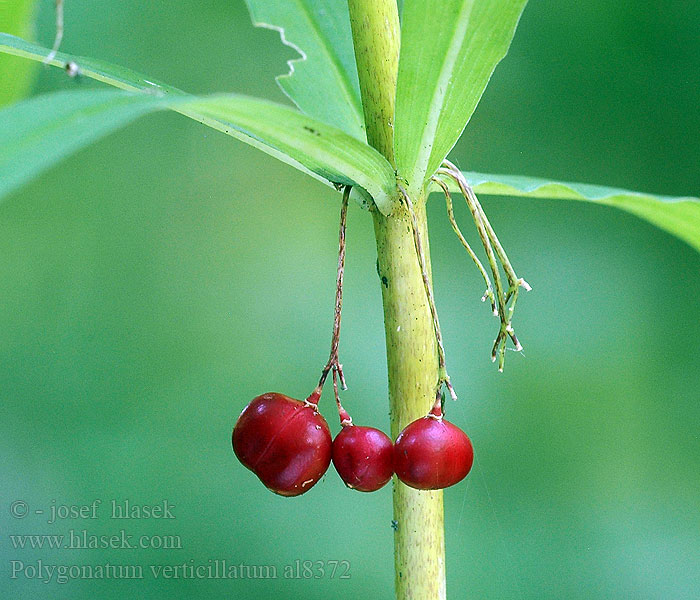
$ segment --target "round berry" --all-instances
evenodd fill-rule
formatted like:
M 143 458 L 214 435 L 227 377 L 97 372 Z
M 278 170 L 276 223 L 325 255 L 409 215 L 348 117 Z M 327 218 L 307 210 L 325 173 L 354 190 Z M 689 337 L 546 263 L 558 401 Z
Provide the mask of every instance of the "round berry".
M 332 452 L 333 463 L 339 475 L 349 488 L 365 492 L 376 491 L 385 485 L 390 479 L 393 473 L 393 445 L 390 438 L 380 430 L 370 427 L 351 425 L 345 425 L 333 441 Z
M 275 493 L 285 496 L 296 496 L 309 490 L 325 473 L 331 461 L 332 442 L 328 425 L 313 403 L 299 401 L 278 393 L 267 393 L 253 399 L 243 410 L 233 430 L 232 441 L 234 452 L 242 464 L 256 474 L 263 484 Z
M 469 473 L 473 462 L 473 448 L 467 435 L 458 427 L 440 417 L 430 414 L 409 424 L 399 435 L 394 445 L 394 469 L 399 479 L 410 487 L 425 490 L 446 488 L 459 482 Z

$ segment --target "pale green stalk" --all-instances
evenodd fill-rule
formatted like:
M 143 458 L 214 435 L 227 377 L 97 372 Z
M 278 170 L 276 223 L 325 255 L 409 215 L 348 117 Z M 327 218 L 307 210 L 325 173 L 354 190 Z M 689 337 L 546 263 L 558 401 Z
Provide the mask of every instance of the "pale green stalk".
M 385 156 L 395 168 L 393 145 L 393 126 L 400 41 L 400 31 L 397 5 L 395 0 L 348 0 L 354 47 L 359 79 L 368 143 Z
M 407 424 L 426 415 L 435 399 L 436 384 L 441 378 L 434 325 L 413 236 L 414 221 L 403 203 L 388 217 L 373 209 L 378 258 L 377 267 L 382 292 L 386 338 L 391 430 L 394 439 Z M 393 164 L 393 119 L 399 48 L 398 13 L 395 0 L 348 0 L 368 141 Z M 443 504 L 442 491 L 417 491 L 394 479 L 395 588 L 397 600 L 441 600 L 446 597 Z M 421 240 L 428 282 L 431 286 L 430 258 L 424 194 L 410 189 L 415 216 L 415 224 Z
M 439 376 L 437 348 L 431 314 L 414 245 L 411 218 L 403 208 L 388 218 L 374 210 L 374 222 L 378 256 L 378 271 L 383 297 L 389 388 L 391 431 L 393 439 L 410 422 L 426 415 L 435 399 L 435 389 Z M 445 598 L 445 565 L 443 503 L 442 491 L 419 491 L 408 487 L 394 478 L 395 579 L 397 600 L 439 600 Z M 427 272 L 430 276 L 430 259 L 424 198 L 419 198 L 413 204 L 422 240 Z

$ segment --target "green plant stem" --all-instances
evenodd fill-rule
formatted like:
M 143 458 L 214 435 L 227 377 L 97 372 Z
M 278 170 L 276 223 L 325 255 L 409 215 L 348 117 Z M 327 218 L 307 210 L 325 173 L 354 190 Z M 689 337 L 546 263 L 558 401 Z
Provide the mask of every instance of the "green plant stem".
M 398 10 L 396 0 L 348 0 L 354 47 L 359 79 L 368 143 L 384 155 L 395 168 L 393 146 L 393 124 L 400 41 L 400 34 Z
M 378 258 L 377 265 L 383 300 L 387 355 L 391 432 L 394 439 L 408 423 L 427 414 L 435 400 L 435 387 L 440 377 L 437 345 L 433 320 L 414 238 L 414 222 L 402 202 L 388 217 L 373 209 Z M 395 166 L 393 148 L 393 122 L 400 41 L 397 0 L 348 0 L 368 142 L 380 152 Z M 395 587 L 397 600 L 445 600 L 445 568 L 443 496 L 441 491 L 418 491 L 406 486 L 394 477 L 393 494 L 395 545 Z M 416 224 L 421 239 L 428 286 L 432 286 L 425 202 L 425 195 L 416 190 L 410 190 Z
M 388 218 L 373 210 L 378 256 L 377 266 L 382 290 L 386 338 L 391 428 L 393 439 L 409 422 L 426 415 L 435 399 L 435 385 L 439 375 L 437 351 L 432 318 L 414 245 L 411 220 L 403 208 Z M 445 598 L 445 576 L 443 498 L 441 491 L 418 491 L 406 486 L 394 478 L 395 586 L 397 600 L 437 600 Z M 424 198 L 419 198 L 414 207 L 424 247 L 426 269 L 430 274 L 430 263 Z
M 434 318 L 426 291 L 426 285 L 432 287 L 425 201 L 424 195 L 413 202 L 414 219 L 403 205 L 388 217 L 373 209 L 378 258 L 377 269 L 382 288 L 387 354 L 391 431 L 393 440 L 407 424 L 426 415 L 435 400 L 435 387 L 441 376 Z M 396 0 L 348 0 L 368 143 L 380 152 L 395 166 L 393 147 L 393 122 L 399 51 L 399 21 Z M 443 497 L 442 491 L 418 491 L 406 486 L 394 476 L 393 495 L 395 545 L 395 588 L 397 600 L 444 600 L 446 596 Z M 414 232 L 416 227 L 421 240 L 426 282 L 418 257 Z

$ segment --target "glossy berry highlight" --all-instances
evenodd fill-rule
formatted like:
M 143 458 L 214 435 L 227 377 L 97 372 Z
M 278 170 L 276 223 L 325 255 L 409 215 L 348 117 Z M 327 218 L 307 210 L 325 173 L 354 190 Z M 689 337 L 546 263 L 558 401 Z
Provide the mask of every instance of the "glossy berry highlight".
M 378 490 L 390 480 L 393 473 L 393 445 L 390 438 L 380 430 L 370 427 L 349 424 L 344 426 L 333 441 L 332 454 L 332 460 L 336 470 L 342 479 L 349 488 L 364 492 L 370 492 Z
M 232 438 L 233 450 L 242 464 L 256 474 L 262 483 L 272 491 L 283 496 L 297 496 L 311 489 L 326 472 L 331 461 L 332 441 L 328 425 L 313 402 L 303 402 L 278 393 L 267 393 L 255 398 L 244 408 L 233 430 Z
M 458 427 L 444 419 L 440 410 L 434 408 L 429 415 L 410 423 L 399 435 L 394 446 L 394 468 L 398 478 L 407 485 L 414 488 L 424 490 L 442 489 L 456 484 L 466 477 L 473 465 L 473 447 L 467 435 Z

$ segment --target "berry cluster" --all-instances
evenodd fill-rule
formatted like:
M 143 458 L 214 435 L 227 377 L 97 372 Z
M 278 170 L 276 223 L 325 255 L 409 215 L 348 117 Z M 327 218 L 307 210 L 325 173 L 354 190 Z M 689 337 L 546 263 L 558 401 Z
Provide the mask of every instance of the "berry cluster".
M 341 478 L 349 488 L 367 492 L 376 491 L 385 485 L 394 473 L 408 486 L 424 490 L 445 488 L 457 483 L 466 477 L 472 467 L 473 451 L 470 440 L 460 428 L 445 420 L 438 399 L 428 415 L 412 422 L 401 432 L 394 445 L 388 436 L 376 428 L 354 425 L 346 411 L 339 405 L 342 428 L 332 442 L 328 424 L 317 408 L 318 396 L 314 393 L 304 403 L 278 393 L 267 393 L 252 400 L 242 412 L 234 428 L 232 438 L 234 452 L 243 465 L 255 473 L 264 485 L 274 492 L 284 496 L 297 496 L 310 489 L 324 475 L 332 461 Z
M 445 369 L 444 352 L 435 309 L 425 268 L 421 242 L 414 222 L 414 239 L 434 324 L 439 360 L 439 377 L 435 402 L 429 413 L 406 426 L 393 444 L 388 436 L 376 428 L 356 425 L 339 400 L 338 383 L 346 390 L 342 366 L 338 360 L 345 250 L 345 227 L 350 187 L 345 187 L 341 209 L 335 314 L 330 357 L 312 394 L 303 402 L 278 393 L 267 393 L 253 399 L 242 412 L 233 430 L 232 441 L 234 452 L 242 464 L 256 474 L 263 484 L 275 493 L 285 496 L 298 496 L 313 487 L 325 473 L 332 461 L 341 478 L 349 488 L 365 492 L 376 491 L 385 485 L 394 474 L 408 486 L 423 490 L 441 489 L 455 484 L 465 478 L 472 466 L 473 452 L 470 440 L 461 429 L 444 419 L 442 411 L 442 385 L 456 398 Z M 327 422 L 317 409 L 326 379 L 331 372 L 341 429 L 333 441 Z M 413 216 L 412 206 L 406 195 L 407 207 Z

